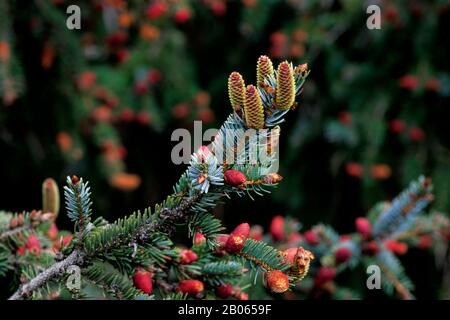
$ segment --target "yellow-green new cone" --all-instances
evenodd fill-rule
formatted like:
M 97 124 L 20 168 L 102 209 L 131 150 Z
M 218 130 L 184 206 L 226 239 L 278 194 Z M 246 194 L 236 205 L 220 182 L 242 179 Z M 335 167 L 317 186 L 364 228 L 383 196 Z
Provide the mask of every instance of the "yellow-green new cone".
M 254 85 L 250 85 L 246 87 L 245 95 L 244 108 L 245 120 L 247 127 L 255 129 L 262 129 L 265 123 L 264 118 L 264 110 L 260 96 L 258 91 Z
M 263 55 L 261 56 L 260 56 L 257 62 L 257 85 L 259 86 L 263 86 L 264 82 L 264 81 L 268 76 L 273 74 L 274 71 L 272 62 L 271 61 L 267 56 Z
M 293 105 L 295 101 L 295 81 L 293 71 L 290 64 L 286 60 L 278 65 L 277 80 L 277 84 L 276 97 L 275 101 L 276 103 L 276 107 L 281 110 L 285 110 L 290 109 Z
M 245 91 L 245 84 L 243 79 L 241 75 L 237 72 L 232 72 L 229 77 L 228 80 L 228 88 L 229 98 L 234 111 L 238 112 L 239 111 L 244 107 Z
M 54 221 L 58 215 L 60 207 L 60 196 L 58 186 L 56 182 L 52 178 L 47 178 L 43 183 L 42 187 L 43 207 L 42 209 L 43 213 L 54 213 Z

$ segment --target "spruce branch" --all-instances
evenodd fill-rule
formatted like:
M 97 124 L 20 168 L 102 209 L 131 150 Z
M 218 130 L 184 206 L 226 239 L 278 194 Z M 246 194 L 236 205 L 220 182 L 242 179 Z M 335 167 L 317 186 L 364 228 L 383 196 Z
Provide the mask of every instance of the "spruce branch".
M 245 96 L 244 106 L 245 114 L 235 112 L 229 116 L 219 131 L 210 147 L 203 147 L 192 155 L 190 164 L 175 186 L 174 193 L 152 210 L 146 209 L 143 213 L 139 211 L 110 224 L 101 222 L 100 226 L 91 222 L 92 209 L 91 192 L 87 182 L 75 176 L 68 177 L 64 193 L 68 217 L 75 222 L 75 230 L 79 231 L 76 240 L 61 251 L 66 256 L 63 260 L 54 264 L 20 287 L 10 299 L 21 299 L 29 297 L 36 290 L 62 275 L 70 266 L 89 267 L 97 261 L 108 262 L 120 272 L 132 270 L 143 259 L 152 259 L 152 254 L 145 254 L 146 247 L 151 249 L 155 235 L 161 233 L 168 237 L 173 233 L 177 224 L 189 224 L 190 231 L 203 231 L 208 237 L 207 243 L 210 250 L 215 246 L 215 237 L 222 229 L 219 221 L 207 213 L 218 204 L 223 197 L 235 194 L 241 196 L 253 192 L 260 195 L 269 192 L 264 187 L 274 187 L 282 177 L 270 171 L 276 160 L 276 153 L 271 149 L 279 142 L 269 139 L 273 130 L 278 140 L 279 129 L 276 125 L 284 121 L 283 117 L 293 105 L 295 96 L 299 92 L 307 73 L 294 73 L 293 66 L 286 64 L 288 79 L 277 87 L 283 95 L 283 111 L 275 105 L 275 91 L 269 90 L 264 93 L 260 89 L 252 86 L 257 101 L 250 101 L 251 96 Z M 241 254 L 258 267 L 263 267 L 266 271 L 287 269 L 280 252 L 264 243 L 255 243 L 249 239 Z M 209 283 L 221 283 L 219 275 L 230 277 L 245 272 L 238 262 L 220 263 L 210 260 L 203 270 L 210 276 Z M 124 285 L 124 279 L 116 274 L 104 277 L 97 264 L 88 274 L 109 286 L 117 282 Z M 195 264 L 179 265 L 175 266 L 178 273 L 189 279 L 200 275 L 203 266 Z M 228 154 L 232 151 L 238 164 L 229 163 L 223 157 L 224 153 Z M 259 133 L 254 130 L 250 133 L 250 139 L 246 139 L 244 131 L 255 127 L 261 129 Z M 164 254 L 160 252 L 154 257 L 156 264 L 163 262 Z M 268 75 L 271 85 L 277 86 L 275 74 Z M 134 292 L 125 290 L 124 296 L 133 296 Z M 258 159 L 253 159 L 250 151 L 256 151 Z M 230 133 L 238 133 L 230 139 L 227 135 Z M 258 96 L 263 94 L 263 102 Z M 202 284 L 196 288 L 204 288 Z M 237 139 L 238 147 L 234 146 Z
M 423 176 L 412 182 L 408 188 L 399 195 L 380 213 L 375 222 L 374 227 L 374 236 L 377 238 L 386 238 L 393 237 L 409 229 L 417 217 L 434 198 L 432 194 L 432 185 L 430 179 Z
M 388 280 L 394 287 L 401 299 L 406 300 L 412 300 L 413 296 L 410 291 L 400 280 L 395 273 L 390 270 L 384 264 L 380 263 L 379 266 L 383 273 L 388 279 Z
M 83 239 L 92 227 L 89 223 L 92 212 L 91 205 L 92 207 L 92 202 L 90 198 L 91 193 L 88 184 L 88 182 L 84 183 L 82 178 L 78 178 L 77 176 L 67 177 L 67 186 L 64 187 L 64 192 L 66 203 L 67 214 L 70 219 L 75 222 L 80 234 Z
M 92 251 L 87 253 L 85 249 L 77 248 L 72 251 L 67 257 L 51 266 L 40 273 L 34 278 L 19 288 L 9 299 L 12 300 L 21 300 L 28 297 L 36 290 L 43 286 L 48 282 L 63 275 L 70 266 L 81 266 L 88 263 L 90 257 L 91 259 L 100 253 L 97 251 Z M 112 242 L 108 246 L 103 248 L 104 252 L 120 246 L 126 242 L 135 241 L 146 241 L 151 233 L 164 230 L 172 230 L 173 223 L 179 220 L 187 212 L 192 201 L 196 200 L 196 196 L 188 200 L 182 201 L 178 207 L 172 208 L 161 208 L 161 212 L 163 215 L 161 220 L 142 225 L 131 238 Z M 108 228 L 102 227 L 105 231 Z
M 0 233 L 0 242 L 5 241 L 11 239 L 35 229 L 42 224 L 48 221 L 53 219 L 54 216 L 53 213 L 43 213 L 40 211 L 35 211 L 30 212 L 26 212 L 17 214 L 5 214 L 5 219 L 7 223 L 7 226 L 1 228 Z
M 144 294 L 140 291 L 134 287 L 133 287 L 128 278 L 118 271 L 111 267 L 106 269 L 104 265 L 100 262 L 94 262 L 91 266 L 87 268 L 83 274 L 89 279 L 89 281 L 99 285 L 108 293 L 120 300 L 125 299 L 134 299 L 138 297 L 146 299 L 150 299 L 149 296 Z
M 270 246 L 263 242 L 252 239 L 247 239 L 241 252 L 239 252 L 239 255 L 249 262 L 252 266 L 254 268 L 260 267 L 267 271 L 280 270 L 284 270 L 288 268 L 288 265 L 285 264 L 282 254 L 280 251 Z

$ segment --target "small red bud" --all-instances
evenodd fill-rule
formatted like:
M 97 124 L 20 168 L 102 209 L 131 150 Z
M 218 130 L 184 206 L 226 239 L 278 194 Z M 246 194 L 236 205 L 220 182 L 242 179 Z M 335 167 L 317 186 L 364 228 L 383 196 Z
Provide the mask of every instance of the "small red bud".
M 418 248 L 423 249 L 427 249 L 431 247 L 432 247 L 433 243 L 433 239 L 431 235 L 427 234 L 428 235 L 423 235 L 419 237 L 417 245 Z
M 18 225 L 18 220 L 17 218 L 13 218 L 10 220 L 10 224 L 9 228 L 11 229 L 15 229 Z
M 17 250 L 16 254 L 20 256 L 23 256 L 24 255 L 26 250 L 25 247 L 26 246 L 20 246 Z
M 133 110 L 129 108 L 124 108 L 120 114 L 120 120 L 123 122 L 128 123 L 134 120 L 135 115 Z
M 162 16 L 167 12 L 168 8 L 166 3 L 162 1 L 155 1 L 147 8 L 146 13 L 147 17 L 151 20 L 153 20 L 157 19 Z
M 270 227 L 270 233 L 274 241 L 281 241 L 285 236 L 285 220 L 283 216 L 278 215 L 274 217 L 273 216 Z
M 74 174 L 71 178 L 71 181 L 73 185 L 75 185 L 81 180 L 75 175 Z
M 251 227 L 249 235 L 249 238 L 259 241 L 261 241 L 263 238 L 263 228 L 259 225 L 255 225 Z
M 35 235 L 30 235 L 27 240 L 25 247 L 28 251 L 35 255 L 39 255 L 41 251 L 41 246 L 39 238 Z
M 188 280 L 181 280 L 178 286 L 178 291 L 179 291 L 186 294 L 196 295 L 204 291 L 204 285 L 202 281 L 190 279 Z
M 266 286 L 273 292 L 278 293 L 282 293 L 288 290 L 289 288 L 289 279 L 287 275 L 286 274 L 279 270 L 273 270 L 275 271 L 270 271 L 266 273 Z
M 236 227 L 231 234 L 232 235 L 240 235 L 246 238 L 249 236 L 250 230 L 250 225 L 247 223 L 242 223 Z
M 226 283 L 217 287 L 215 291 L 217 296 L 223 299 L 225 299 L 233 295 L 233 288 L 231 284 L 230 283 Z
M 133 277 L 133 282 L 135 287 L 143 292 L 147 294 L 151 294 L 153 290 L 152 275 L 152 274 L 144 269 L 140 268 L 138 268 L 134 274 Z
M 390 239 L 384 242 L 384 245 L 386 249 L 396 254 L 401 255 L 405 254 L 407 252 L 408 248 L 407 244 L 405 243 Z
M 146 94 L 148 91 L 148 86 L 146 82 L 144 81 L 139 81 L 134 84 L 134 90 L 136 94 L 141 95 Z
M 416 142 L 421 142 L 421 141 L 425 140 L 426 136 L 425 132 L 420 128 L 418 127 L 411 127 L 409 130 L 408 134 L 411 141 Z
M 136 120 L 138 124 L 143 125 L 148 125 L 151 121 L 151 116 L 149 112 L 145 111 L 141 111 L 137 113 L 135 119 Z
M 319 244 L 319 238 L 315 231 L 311 230 L 309 230 L 304 233 L 304 238 L 306 242 L 310 245 L 315 246 Z
M 329 267 L 321 267 L 318 272 L 314 280 L 316 286 L 320 286 L 326 282 L 331 281 L 336 277 L 337 271 L 335 268 Z
M 355 221 L 356 228 L 358 232 L 363 238 L 363 239 L 367 239 L 371 237 L 372 231 L 372 226 L 370 222 L 367 218 L 363 217 L 358 217 Z
M 186 22 L 189 20 L 191 16 L 191 12 L 189 8 L 181 8 L 177 10 L 174 15 L 174 19 L 176 22 L 181 24 Z
M 229 235 L 225 234 L 217 236 L 216 241 L 219 247 L 223 249 L 225 246 L 229 238 Z
M 17 219 L 17 226 L 22 226 L 24 223 L 25 221 L 24 216 L 22 213 L 18 215 L 16 219 Z
M 230 169 L 224 172 L 224 179 L 227 184 L 235 187 L 239 186 L 246 182 L 246 178 L 244 174 L 238 170 Z
M 183 264 L 190 264 L 195 261 L 198 260 L 198 255 L 194 252 L 191 250 L 186 249 L 182 249 L 180 253 L 180 263 Z
M 406 75 L 399 79 L 398 83 L 401 88 L 412 91 L 413 90 L 414 90 L 418 87 L 419 83 L 419 81 L 417 77 L 413 75 Z
M 46 234 L 49 239 L 52 240 L 56 240 L 58 236 L 59 231 L 55 223 L 53 223 L 50 227 Z
M 364 243 L 363 242 L 362 249 L 363 254 L 370 256 L 372 256 L 378 253 L 379 250 L 378 245 L 376 241 L 372 240 L 372 241 Z
M 347 247 L 340 247 L 342 248 L 338 248 L 335 252 L 335 258 L 337 263 L 344 263 L 348 261 L 351 257 L 352 253 L 351 249 Z
M 61 236 L 59 240 L 55 241 L 54 246 L 53 244 L 53 249 L 56 249 L 54 250 L 59 251 L 61 248 L 61 246 L 64 247 L 68 245 L 70 243 L 73 238 L 73 236 L 71 235 L 66 235 L 62 237 Z
M 242 235 L 238 235 L 234 234 L 235 235 L 230 235 L 226 243 L 225 248 L 226 251 L 231 254 L 237 253 L 241 251 L 245 243 L 245 239 L 246 240 Z
M 291 244 L 291 243 L 295 243 L 299 242 L 303 239 L 300 233 L 298 232 L 294 232 L 290 234 L 288 238 L 287 242 Z
M 389 125 L 390 129 L 393 133 L 398 134 L 402 133 L 406 128 L 406 126 L 404 122 L 400 119 L 394 119 L 390 121 Z
M 298 247 L 291 247 L 293 248 L 289 248 L 285 250 L 284 250 L 283 254 L 285 263 L 288 264 L 292 264 L 294 261 L 294 259 L 298 251 Z
M 338 118 L 339 122 L 343 124 L 344 125 L 349 125 L 351 123 L 352 119 L 352 114 L 350 112 L 346 111 L 343 111 L 338 114 Z
M 364 172 L 364 168 L 358 163 L 354 162 L 350 162 L 346 164 L 346 171 L 348 175 L 355 178 L 359 178 L 363 176 Z
M 149 71 L 147 76 L 147 80 L 151 85 L 155 85 L 159 83 L 161 81 L 162 75 L 161 77 L 161 73 L 158 69 L 154 69 Z
M 194 234 L 193 243 L 195 246 L 200 246 L 206 243 L 206 239 L 204 235 L 198 232 Z
M 241 300 L 249 300 L 249 298 L 248 294 L 244 292 L 241 292 L 236 295 L 236 299 Z

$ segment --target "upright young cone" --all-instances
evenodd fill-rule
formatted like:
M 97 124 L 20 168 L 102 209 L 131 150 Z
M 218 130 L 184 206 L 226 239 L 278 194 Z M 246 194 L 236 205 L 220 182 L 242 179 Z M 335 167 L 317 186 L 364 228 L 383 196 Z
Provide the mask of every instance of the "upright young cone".
M 286 60 L 278 65 L 277 82 L 276 99 L 276 105 L 278 109 L 282 110 L 286 110 L 290 108 L 294 104 L 295 100 L 295 83 L 293 71 L 290 64 Z
M 43 213 L 48 213 L 50 212 L 54 214 L 53 220 L 55 220 L 58 214 L 60 206 L 60 198 L 59 191 L 56 181 L 48 177 L 43 183 L 42 188 L 43 206 L 43 210 L 42 208 Z
M 264 120 L 264 111 L 262 103 L 261 98 L 255 86 L 249 85 L 246 89 L 245 95 L 244 108 L 245 120 L 247 127 L 255 129 L 263 129 L 265 121 Z
M 238 112 L 239 111 L 244 107 L 245 91 L 245 84 L 243 79 L 241 75 L 237 72 L 232 72 L 229 77 L 228 80 L 228 88 L 229 98 L 234 111 Z
M 258 86 L 262 86 L 264 84 L 264 80 L 270 75 L 272 75 L 274 71 L 272 62 L 271 61 L 267 56 L 263 55 L 261 56 L 260 56 L 257 62 L 257 84 Z

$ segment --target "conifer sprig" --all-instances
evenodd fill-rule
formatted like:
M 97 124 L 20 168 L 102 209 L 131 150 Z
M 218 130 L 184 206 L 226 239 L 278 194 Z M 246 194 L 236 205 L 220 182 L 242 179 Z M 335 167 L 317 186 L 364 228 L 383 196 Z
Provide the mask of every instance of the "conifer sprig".
M 270 141 L 270 148 L 274 147 L 276 142 L 268 140 L 272 128 L 259 135 L 261 139 L 252 143 L 239 141 L 245 139 L 244 128 L 263 129 L 266 125 L 264 112 L 272 110 L 272 104 L 264 106 L 260 96 L 260 90 L 251 85 L 243 92 L 244 81 L 238 73 L 233 73 L 229 80 L 229 92 L 232 105 L 235 111 L 226 121 L 217 134 L 213 143 L 209 148 L 204 146 L 192 155 L 191 163 L 174 188 L 174 192 L 152 210 L 147 209 L 142 213 L 138 211 L 113 223 L 102 221 L 91 222 L 92 209 L 91 192 L 87 182 L 75 176 L 67 178 L 67 185 L 64 192 L 68 217 L 74 222 L 78 233 L 75 241 L 62 249 L 62 254 L 67 257 L 38 274 L 14 294 L 12 298 L 24 298 L 50 281 L 58 279 L 65 270 L 74 265 L 88 268 L 86 272 L 92 280 L 100 283 L 110 293 L 120 298 L 129 298 L 136 297 L 136 292 L 120 274 L 128 274 L 143 264 L 158 275 L 160 281 L 164 282 L 169 275 L 161 270 L 168 267 L 180 280 L 185 279 L 183 290 L 203 290 L 203 284 L 191 278 L 203 277 L 208 284 L 213 286 L 244 273 L 244 266 L 237 257 L 230 256 L 222 260 L 202 250 L 217 250 L 216 238 L 223 229 L 221 222 L 208 212 L 225 196 L 247 194 L 251 191 L 261 195 L 268 192 L 264 187 L 273 187 L 282 179 L 269 171 L 276 158 L 273 150 L 265 155 L 262 151 Z M 240 254 L 256 268 L 267 270 L 286 270 L 290 267 L 284 263 L 282 253 L 264 243 L 242 238 L 242 242 L 245 246 Z M 176 255 L 178 251 L 169 239 L 178 224 L 188 224 L 190 236 L 201 231 L 207 245 L 197 253 L 204 256 L 196 262 L 195 252 L 191 252 L 188 258 L 181 260 Z M 259 62 L 259 77 L 271 79 L 273 71 L 270 60 L 264 56 Z M 222 157 L 223 152 L 232 150 L 239 164 L 227 163 L 227 158 Z M 256 146 L 259 158 L 254 162 L 247 154 L 249 149 Z M 227 130 L 243 132 L 227 140 Z M 233 171 L 235 178 L 224 180 L 226 170 Z M 279 128 L 275 127 L 275 131 L 278 140 Z M 235 147 L 236 138 L 239 147 Z M 272 122 L 274 117 L 270 115 Z
M 240 74 L 236 72 L 231 73 L 228 80 L 229 98 L 234 111 L 241 117 L 246 127 L 256 129 L 271 128 L 283 122 L 283 118 L 289 110 L 295 107 L 295 97 L 300 94 L 302 87 L 309 72 L 307 63 L 294 67 L 286 61 L 282 62 L 278 67 L 277 71 L 274 71 L 272 61 L 265 55 L 259 57 L 257 62 L 256 87 L 252 85 L 245 87 L 244 80 Z
M 91 228 L 90 222 L 92 211 L 91 207 L 92 205 L 90 187 L 88 186 L 88 182 L 83 182 L 83 179 L 76 176 L 67 177 L 67 184 L 64 188 L 64 192 L 66 204 L 67 214 L 70 219 L 75 222 L 78 229 L 82 238 L 89 232 L 89 228 Z

